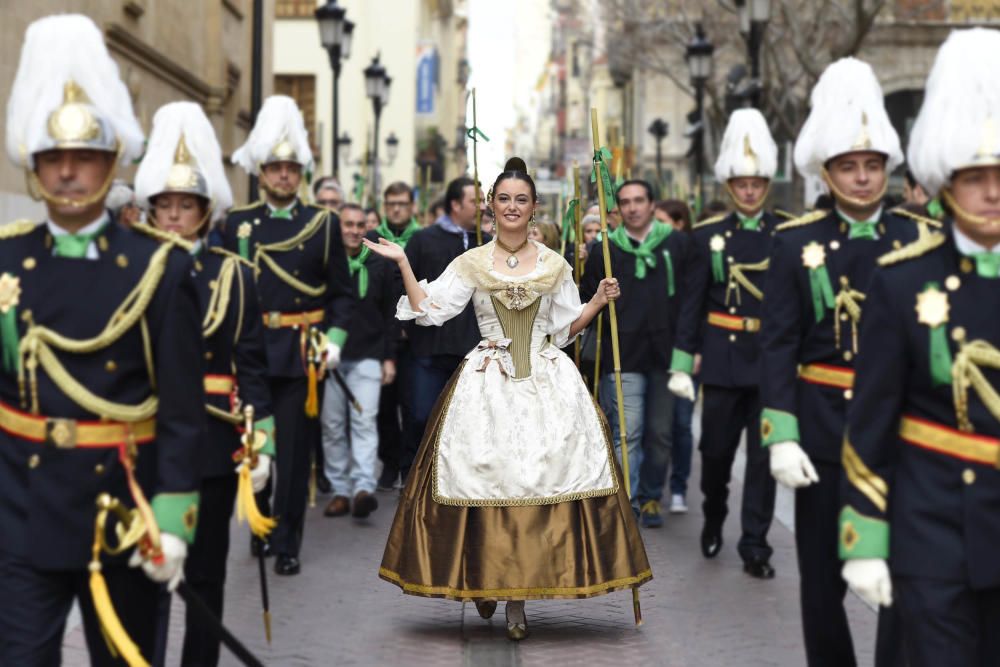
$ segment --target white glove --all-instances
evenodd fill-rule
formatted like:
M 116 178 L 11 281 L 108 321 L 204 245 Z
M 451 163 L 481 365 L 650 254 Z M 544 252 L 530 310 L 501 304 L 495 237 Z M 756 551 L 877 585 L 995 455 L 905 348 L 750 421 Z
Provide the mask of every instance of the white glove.
M 333 342 L 328 342 L 326 349 L 326 368 L 331 371 L 335 369 L 339 365 L 341 357 L 341 347 Z
M 770 451 L 770 472 L 777 482 L 791 489 L 801 488 L 820 481 L 818 475 L 808 456 L 795 441 L 785 441 L 773 444 L 768 447 Z
M 181 539 L 169 533 L 161 533 L 161 548 L 163 560 L 159 565 L 143 558 L 138 549 L 135 549 L 129 561 L 129 567 L 136 567 L 141 566 L 148 577 L 155 582 L 167 584 L 168 591 L 173 592 L 183 578 L 184 572 L 184 564 L 187 554 L 187 544 Z
M 867 602 L 876 606 L 890 607 L 892 603 L 892 585 L 889 569 L 885 560 L 876 558 L 847 559 L 842 569 L 842 577 L 854 591 Z
M 259 493 L 264 490 L 270 475 L 271 463 L 271 456 L 266 454 L 258 454 L 257 461 L 257 466 L 250 471 L 250 476 L 252 487 L 254 493 Z M 246 465 L 245 463 L 240 465 Z
M 671 376 L 668 382 L 668 388 L 675 396 L 691 401 L 695 401 L 695 393 L 694 384 L 692 378 L 689 374 L 678 371 L 672 371 Z

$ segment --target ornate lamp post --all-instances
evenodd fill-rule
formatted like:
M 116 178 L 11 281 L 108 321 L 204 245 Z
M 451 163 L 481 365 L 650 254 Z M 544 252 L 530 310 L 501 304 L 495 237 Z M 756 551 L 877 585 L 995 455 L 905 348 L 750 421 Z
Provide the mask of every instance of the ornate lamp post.
M 319 29 L 321 44 L 328 53 L 333 74 L 332 101 L 333 144 L 332 149 L 332 174 L 337 177 L 339 170 L 338 134 L 339 130 L 339 106 L 338 91 L 342 60 L 349 59 L 354 23 L 346 19 L 346 9 L 337 5 L 336 0 L 329 0 L 326 4 L 316 9 L 315 14 Z

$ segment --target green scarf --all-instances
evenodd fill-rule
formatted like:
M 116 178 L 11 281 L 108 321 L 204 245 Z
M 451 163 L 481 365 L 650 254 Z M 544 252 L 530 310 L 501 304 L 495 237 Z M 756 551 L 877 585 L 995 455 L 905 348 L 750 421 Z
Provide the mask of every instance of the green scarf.
M 640 280 L 644 279 L 647 274 L 647 267 L 656 269 L 657 259 L 652 250 L 662 243 L 673 231 L 673 226 L 654 221 L 647 237 L 638 247 L 634 247 L 626 232 L 624 224 L 620 225 L 617 229 L 609 233 L 609 240 L 621 250 L 636 257 L 635 270 L 635 277 Z M 669 265 L 668 270 L 673 269 Z
M 740 230 L 759 231 L 763 213 L 759 213 L 754 217 L 749 217 L 737 212 Z
M 108 223 L 106 223 L 93 232 L 78 234 L 68 234 L 53 235 L 55 251 L 55 255 L 59 257 L 74 258 L 85 258 L 87 250 L 94 239 L 104 231 Z
M 383 218 L 381 223 L 376 229 L 377 234 L 381 237 L 389 241 L 397 244 L 404 248 L 415 233 L 421 229 L 415 218 L 412 218 L 401 234 L 397 236 L 389 224 L 387 219 Z
M 848 223 L 848 240 L 856 239 L 873 240 L 877 240 L 876 230 L 879 220 L 861 221 L 850 220 L 841 214 L 838 214 L 842 221 Z
M 361 299 L 365 298 L 368 290 L 368 281 L 369 277 L 368 270 L 365 263 L 372 251 L 367 247 L 363 247 L 361 251 L 358 255 L 353 257 L 349 255 L 347 257 L 349 270 L 351 278 L 358 273 L 358 292 Z
M 988 251 L 977 252 L 970 255 L 974 260 L 976 265 L 977 275 L 984 278 L 993 279 L 1000 277 L 1000 254 L 996 254 Z

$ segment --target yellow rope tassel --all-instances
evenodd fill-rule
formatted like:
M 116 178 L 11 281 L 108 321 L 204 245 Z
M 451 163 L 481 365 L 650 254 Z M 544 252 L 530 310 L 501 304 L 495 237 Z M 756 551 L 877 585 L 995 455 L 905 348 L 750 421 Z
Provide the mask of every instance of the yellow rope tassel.
M 318 416 L 318 382 L 316 365 L 313 363 L 308 363 L 308 386 L 307 397 L 305 405 L 305 413 L 307 417 L 314 418 Z
M 98 563 L 96 567 L 92 561 L 90 579 L 89 584 L 94 606 L 104 634 L 109 643 L 109 647 L 113 655 L 119 655 L 131 667 L 148 667 L 149 663 L 144 659 L 137 645 L 132 641 L 117 615 L 111 601 L 108 589 Z
M 237 517 L 239 522 L 246 521 L 252 533 L 259 538 L 266 538 L 278 523 L 274 518 L 264 516 L 259 509 L 253 492 L 250 471 L 249 467 L 245 466 L 240 469 L 238 482 L 237 507 Z

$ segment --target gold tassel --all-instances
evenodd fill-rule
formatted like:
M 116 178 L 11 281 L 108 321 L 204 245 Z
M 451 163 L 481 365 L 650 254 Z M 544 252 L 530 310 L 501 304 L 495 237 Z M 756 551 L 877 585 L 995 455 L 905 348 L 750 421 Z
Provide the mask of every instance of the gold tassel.
M 264 516 L 259 509 L 253 492 L 250 471 L 249 467 L 245 466 L 240 469 L 238 484 L 237 518 L 239 522 L 246 521 L 254 535 L 262 539 L 267 537 L 278 523 L 274 518 Z
M 314 418 L 318 416 L 318 382 L 316 365 L 310 362 L 308 365 L 308 388 L 307 397 L 305 405 L 305 413 L 307 417 Z

